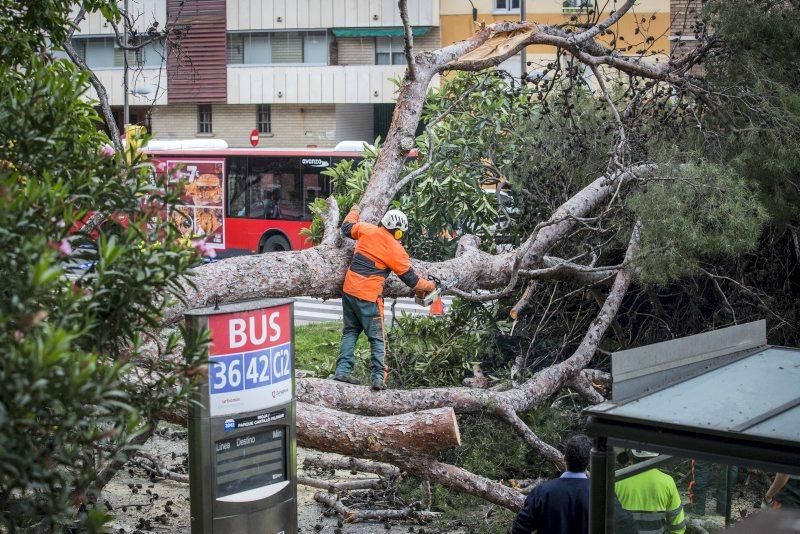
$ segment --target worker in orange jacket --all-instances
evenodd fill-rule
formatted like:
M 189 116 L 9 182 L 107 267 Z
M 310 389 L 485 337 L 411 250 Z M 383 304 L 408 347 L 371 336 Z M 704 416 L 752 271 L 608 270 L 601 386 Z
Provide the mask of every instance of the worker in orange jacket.
M 359 209 L 355 206 L 347 215 L 342 226 L 342 235 L 357 241 L 353 258 L 345 277 L 342 302 L 344 327 L 334 379 L 353 384 L 359 383 L 351 375 L 355 362 L 354 347 L 361 332 L 365 332 L 370 342 L 371 354 L 371 383 L 373 391 L 384 389 L 386 380 L 383 299 L 383 284 L 392 271 L 407 285 L 421 295 L 425 295 L 435 290 L 435 283 L 417 275 L 412 268 L 409 257 L 400 240 L 409 227 L 407 217 L 400 210 L 389 210 L 383 217 L 379 226 L 359 221 Z

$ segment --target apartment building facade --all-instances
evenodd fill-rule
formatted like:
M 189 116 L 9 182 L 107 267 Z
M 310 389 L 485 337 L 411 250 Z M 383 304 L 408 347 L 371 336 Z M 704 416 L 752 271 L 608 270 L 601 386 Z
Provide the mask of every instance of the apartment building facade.
M 170 25 L 184 31 L 174 43 L 152 43 L 128 55 L 128 79 L 131 123 L 146 123 L 158 139 L 208 138 L 225 140 L 231 147 L 251 147 L 251 131 L 257 130 L 260 147 L 331 147 L 343 140 L 372 140 L 386 132 L 393 108 L 397 82 L 405 73 L 401 20 L 396 0 L 128 0 L 134 33 L 145 36 L 155 21 L 158 29 Z M 114 113 L 120 117 L 123 100 L 124 55 L 115 42 L 113 30 L 99 14 L 90 14 L 80 25 L 72 42 L 106 87 Z M 439 48 L 441 39 L 438 0 L 407 0 L 417 50 Z

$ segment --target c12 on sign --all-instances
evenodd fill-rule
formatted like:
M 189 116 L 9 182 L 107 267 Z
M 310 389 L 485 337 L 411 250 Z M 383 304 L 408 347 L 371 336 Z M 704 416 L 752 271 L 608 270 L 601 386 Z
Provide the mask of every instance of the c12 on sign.
M 291 308 L 289 303 L 281 306 L 259 310 L 210 316 L 208 324 L 211 336 L 211 344 L 209 350 L 209 371 L 210 415 L 215 416 L 270 408 L 289 401 L 293 398 L 292 363 Z

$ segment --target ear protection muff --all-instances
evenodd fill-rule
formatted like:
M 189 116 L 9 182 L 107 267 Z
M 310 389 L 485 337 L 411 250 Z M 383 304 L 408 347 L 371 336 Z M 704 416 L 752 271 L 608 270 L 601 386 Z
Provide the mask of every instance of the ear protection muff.
M 399 229 L 395 229 L 393 233 L 394 237 L 396 240 L 400 240 L 403 236 L 404 234 L 403 230 Z

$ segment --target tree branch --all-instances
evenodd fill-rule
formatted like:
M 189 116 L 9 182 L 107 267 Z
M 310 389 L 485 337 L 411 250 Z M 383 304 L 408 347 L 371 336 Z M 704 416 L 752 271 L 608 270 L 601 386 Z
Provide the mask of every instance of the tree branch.
M 337 469 L 364 472 L 376 474 L 389 478 L 395 478 L 400 476 L 400 470 L 395 466 L 389 464 L 350 457 L 345 457 L 322 454 L 318 454 L 313 456 L 307 456 L 302 463 L 306 467 L 311 466 L 328 469 Z
M 499 405 L 507 405 L 517 412 L 527 411 L 539 405 L 562 388 L 568 381 L 586 367 L 596 352 L 601 340 L 617 313 L 634 275 L 634 270 L 631 261 L 640 248 L 641 228 L 638 223 L 634 228 L 625 258 L 626 266 L 617 273 L 614 283 L 597 316 L 592 322 L 578 347 L 569 358 L 558 364 L 538 372 L 519 387 L 503 392 L 461 387 L 406 390 L 389 390 L 370 394 L 368 388 L 326 380 L 304 378 L 297 381 L 297 397 L 303 402 L 358 413 L 376 415 L 386 415 L 439 407 L 451 407 L 458 413 L 494 412 Z
M 603 34 L 607 29 L 620 20 L 622 16 L 626 14 L 631 9 L 635 3 L 635 0 L 626 0 L 626 2 L 615 11 L 612 11 L 611 15 L 607 19 L 596 24 L 592 27 L 576 35 L 573 40 L 577 45 Z
M 115 121 L 109 104 L 107 91 L 96 75 L 87 65 L 74 48 L 71 43 L 69 37 L 62 43 L 62 47 L 70 58 L 79 68 L 90 76 L 90 80 L 97 94 L 99 102 L 100 110 L 110 134 L 111 140 L 118 152 L 122 152 L 123 148 L 120 133 Z M 81 7 L 73 22 L 76 28 L 81 20 L 85 17 L 86 9 Z
M 407 64 L 407 77 L 413 82 L 416 78 L 414 60 L 412 51 L 413 47 L 413 32 L 409 23 L 407 3 L 407 0 L 399 0 L 398 5 L 404 30 L 404 51 Z
M 380 478 L 371 478 L 332 482 L 318 479 L 301 475 L 297 475 L 297 483 L 303 485 L 325 490 L 331 493 L 363 489 L 378 489 L 384 484 Z
M 412 506 L 394 510 L 356 510 L 344 505 L 340 499 L 335 495 L 324 492 L 315 492 L 314 499 L 318 502 L 327 506 L 332 509 L 342 518 L 345 523 L 355 523 L 363 521 L 380 521 L 410 519 L 421 521 L 429 521 L 435 518 L 439 514 L 425 510 L 420 510 Z
M 535 451 L 545 458 L 554 463 L 559 469 L 564 470 L 566 466 L 563 455 L 555 448 L 540 439 L 522 419 L 517 414 L 509 405 L 502 405 L 497 408 L 496 413 L 512 427 L 518 435 L 524 439 L 531 447 Z
M 599 404 L 605 401 L 605 399 L 593 386 L 591 382 L 587 379 L 583 373 L 580 373 L 570 380 L 567 385 L 581 395 L 585 399 L 592 404 Z
M 334 247 L 339 247 L 341 243 L 341 233 L 339 230 L 339 216 L 340 216 L 338 204 L 334 196 L 332 195 L 325 200 L 328 206 L 327 212 L 323 214 L 324 229 L 323 238 L 320 245 Z

